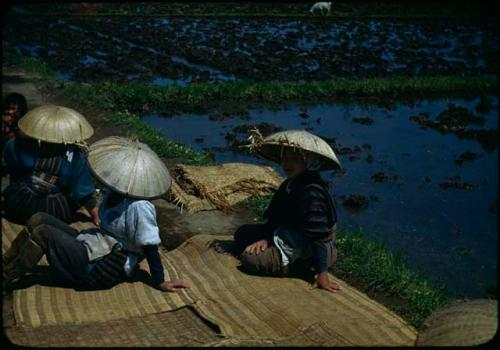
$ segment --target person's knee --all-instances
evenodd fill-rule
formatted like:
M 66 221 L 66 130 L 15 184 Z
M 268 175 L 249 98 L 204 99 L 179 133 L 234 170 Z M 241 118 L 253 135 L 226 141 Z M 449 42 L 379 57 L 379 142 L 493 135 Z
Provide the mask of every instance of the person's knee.
M 53 234 L 51 225 L 45 224 L 40 224 L 36 226 L 35 226 L 31 232 L 30 237 L 30 238 L 43 248 L 47 247 L 47 243 L 51 238 L 52 234 Z
M 240 261 L 242 269 L 247 272 L 261 275 L 270 276 L 283 276 L 285 270 L 282 268 L 281 263 L 277 249 L 273 246 L 266 249 L 258 254 L 250 254 L 244 251 L 240 256 Z
M 246 252 L 243 252 L 240 256 L 240 262 L 243 269 L 249 272 L 258 272 L 259 268 L 258 267 L 262 264 L 259 260 L 259 256 L 256 254 L 250 254 Z
M 43 212 L 37 212 L 30 217 L 27 222 L 26 225 L 30 231 L 32 231 L 38 226 L 42 224 L 47 223 L 49 217 L 51 217 L 52 216 L 47 213 Z

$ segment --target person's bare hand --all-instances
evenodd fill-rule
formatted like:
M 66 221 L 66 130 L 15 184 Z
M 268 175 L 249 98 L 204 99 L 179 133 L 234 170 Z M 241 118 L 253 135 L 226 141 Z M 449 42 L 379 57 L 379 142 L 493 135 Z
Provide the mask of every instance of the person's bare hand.
M 261 252 L 268 248 L 268 243 L 266 239 L 262 239 L 264 240 L 260 240 L 246 247 L 245 252 L 249 254 L 253 254 L 254 252 L 258 255 Z
M 168 292 L 177 292 L 184 288 L 189 288 L 189 285 L 187 281 L 179 279 L 174 279 L 176 280 L 166 281 L 159 285 L 160 290 Z
M 99 216 L 98 213 L 98 209 L 99 208 L 95 207 L 90 210 L 90 215 L 93 221 L 96 226 L 99 226 L 100 222 Z
M 324 289 L 330 292 L 334 293 L 342 289 L 342 288 L 339 284 L 335 282 L 330 280 L 327 272 L 321 272 L 323 273 L 319 273 L 317 277 L 315 282 L 311 285 L 310 289 L 321 288 L 319 289 Z
M 82 214 L 91 218 L 93 223 L 97 226 L 99 226 L 100 222 L 99 216 L 98 213 L 98 208 L 96 207 L 92 208 L 90 211 L 85 208 L 85 206 L 81 206 L 77 211 L 78 212 L 82 213 Z

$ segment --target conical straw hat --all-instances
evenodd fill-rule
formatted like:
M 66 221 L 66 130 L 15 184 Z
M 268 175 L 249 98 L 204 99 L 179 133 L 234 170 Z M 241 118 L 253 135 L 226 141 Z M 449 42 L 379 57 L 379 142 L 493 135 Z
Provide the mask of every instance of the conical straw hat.
M 96 177 L 103 183 L 115 191 L 129 196 L 135 198 L 150 199 L 162 196 L 168 191 L 171 185 L 171 178 L 168 170 L 159 157 L 147 145 L 136 140 L 120 137 L 113 136 L 105 138 L 94 143 L 90 147 L 88 158 L 89 165 Z
M 422 328 L 419 332 L 416 344 L 418 346 L 476 346 L 490 341 L 496 334 L 498 322 L 498 304 L 497 300 L 479 299 L 474 300 L 453 302 L 433 312 L 426 320 Z
M 28 136 L 40 140 L 53 143 L 76 143 L 84 141 L 93 135 L 94 131 L 92 127 L 83 115 L 72 109 L 66 107 L 48 104 L 32 109 L 21 118 L 18 123 L 19 128 Z
M 253 151 L 265 158 L 273 161 L 279 163 L 281 162 L 281 151 L 282 147 L 298 148 L 304 151 L 312 153 L 319 156 L 321 163 L 320 170 L 326 170 L 330 169 L 341 168 L 341 165 L 333 150 L 328 143 L 319 137 L 304 130 L 289 130 L 278 132 L 263 138 L 257 130 L 253 130 L 249 139 L 251 143 L 248 147 Z

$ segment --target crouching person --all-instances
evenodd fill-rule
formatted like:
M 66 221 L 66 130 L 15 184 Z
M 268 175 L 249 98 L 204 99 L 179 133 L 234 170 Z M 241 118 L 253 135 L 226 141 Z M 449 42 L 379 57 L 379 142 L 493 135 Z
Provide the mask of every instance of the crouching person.
M 266 152 L 266 139 L 258 149 L 260 154 L 274 161 L 277 153 L 281 159 L 281 165 L 287 177 L 273 197 L 263 217 L 268 220 L 263 224 L 244 225 L 237 230 L 234 236 L 237 252 L 240 258 L 242 269 L 254 274 L 277 276 L 287 276 L 293 267 L 300 265 L 313 267 L 317 275 L 316 280 L 312 286 L 334 292 L 340 289 L 339 285 L 328 278 L 328 270 L 336 261 L 335 235 L 334 230 L 337 216 L 334 203 L 318 170 L 322 168 L 322 156 L 303 148 L 280 146 L 280 151 Z M 317 137 L 304 131 L 292 132 L 283 139 L 292 141 L 296 135 L 296 145 L 305 139 Z M 338 162 L 332 150 L 334 161 Z M 272 139 L 275 135 L 267 137 Z
M 19 234 L 3 257 L 4 267 L 3 273 L 4 285 L 14 281 L 33 269 L 45 253 L 49 264 L 61 277 L 81 288 L 99 289 L 111 287 L 127 278 L 132 276 L 141 260 L 147 259 L 154 285 L 161 290 L 173 292 L 189 286 L 185 280 L 164 281 L 163 268 L 157 247 L 161 243 L 154 205 L 148 199 L 163 195 L 168 191 L 171 181 L 167 169 L 155 153 L 144 144 L 123 138 L 111 137 L 97 142 L 91 146 L 89 154 L 89 164 L 94 174 L 106 188 L 106 193 L 98 211 L 100 226 L 94 229 L 78 231 L 62 221 L 45 213 L 37 213 L 30 218 L 25 229 Z M 146 163 L 151 167 L 143 167 Z M 151 182 L 151 177 L 157 181 Z

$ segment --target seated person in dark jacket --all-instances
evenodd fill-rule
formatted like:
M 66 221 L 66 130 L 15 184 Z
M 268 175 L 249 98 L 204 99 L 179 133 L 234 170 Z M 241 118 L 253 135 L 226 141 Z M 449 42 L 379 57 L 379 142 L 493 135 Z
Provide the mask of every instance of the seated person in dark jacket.
M 68 145 L 45 142 L 25 136 L 20 136 L 6 142 L 3 155 L 10 173 L 9 185 L 3 190 L 5 215 L 7 219 L 19 224 L 25 224 L 32 215 L 38 212 L 45 212 L 69 223 L 78 219 L 77 211 L 84 207 L 91 215 L 94 222 L 98 225 L 98 216 L 95 195 L 95 187 L 93 178 L 88 166 L 84 150 L 73 144 Z
M 242 267 L 249 272 L 262 275 L 283 276 L 287 274 L 289 266 L 299 261 L 310 261 L 317 274 L 316 280 L 312 288 L 318 287 L 333 292 L 341 289 L 339 285 L 329 279 L 327 270 L 336 262 L 336 254 L 334 230 L 336 222 L 336 212 L 334 204 L 325 183 L 316 169 L 318 160 L 310 153 L 303 152 L 299 149 L 295 151 L 285 146 L 282 151 L 281 164 L 287 177 L 273 197 L 271 202 L 263 217 L 268 220 L 263 224 L 252 224 L 244 225 L 238 229 L 234 236 Z

